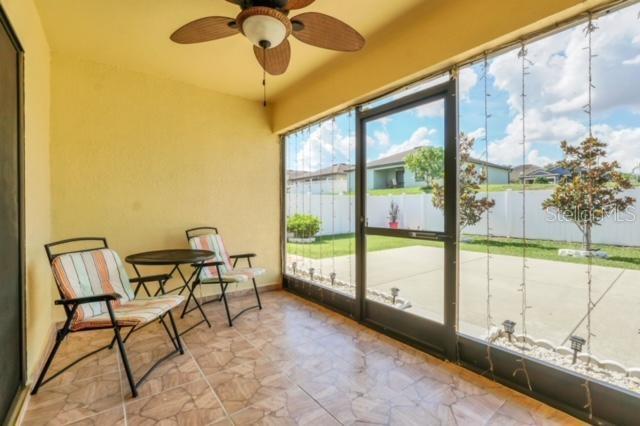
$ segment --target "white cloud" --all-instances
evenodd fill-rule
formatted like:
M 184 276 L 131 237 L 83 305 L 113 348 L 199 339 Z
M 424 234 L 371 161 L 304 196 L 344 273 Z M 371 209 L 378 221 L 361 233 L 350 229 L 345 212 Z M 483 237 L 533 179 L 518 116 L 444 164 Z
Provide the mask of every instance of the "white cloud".
M 399 144 L 392 145 L 390 148 L 380 154 L 377 158 L 382 158 L 418 147 L 431 145 L 433 143 L 429 140 L 429 136 L 434 135 L 437 131 L 434 129 L 430 129 L 426 127 L 420 127 L 413 133 L 409 139 Z
M 536 41 L 527 46 L 529 63 L 525 84 L 527 106 L 537 108 L 550 114 L 564 113 L 569 114 L 581 113 L 587 101 L 588 81 L 588 52 L 585 48 L 588 40 L 584 31 L 585 25 L 580 25 L 574 28 Z M 622 106 L 640 106 L 640 84 L 619 84 L 623 82 L 638 81 L 638 70 L 632 67 L 620 67 L 626 61 L 634 61 L 640 53 L 640 29 L 637 18 L 640 5 L 633 5 L 624 10 L 607 15 L 597 21 L 598 29 L 592 33 L 594 58 L 592 63 L 594 83 L 593 96 L 594 111 L 596 115 L 605 113 L 612 108 Z M 489 72 L 495 79 L 495 87 L 508 93 L 508 102 L 511 109 L 516 112 L 521 112 L 521 61 L 517 56 L 517 50 L 491 60 Z
M 527 162 L 538 166 L 544 166 L 554 162 L 548 157 L 540 155 L 539 151 L 536 149 L 532 149 L 529 153 L 527 158 Z
M 588 102 L 588 52 L 585 48 L 589 41 L 583 25 L 539 40 L 527 45 L 527 74 L 525 78 L 526 133 L 527 141 L 524 153 L 525 161 L 542 165 L 553 160 L 542 154 L 542 145 L 558 145 L 563 139 L 575 144 L 588 134 L 585 106 Z M 594 86 L 592 93 L 594 132 L 598 129 L 609 144 L 609 158 L 616 159 L 628 170 L 631 164 L 640 162 L 640 136 L 637 122 L 615 129 L 606 124 L 615 108 L 640 114 L 640 74 L 636 66 L 622 66 L 640 64 L 640 27 L 637 17 L 640 10 L 640 3 L 596 20 L 598 29 L 592 33 L 593 58 L 592 65 Z M 489 151 L 491 161 L 515 165 L 523 162 L 522 130 L 522 62 L 516 50 L 497 57 L 490 62 L 489 72 L 494 84 L 493 90 L 504 91 L 507 96 L 507 107 L 512 118 L 505 129 L 505 137 L 490 141 Z
M 461 101 L 468 101 L 470 91 L 475 87 L 478 82 L 479 78 L 475 71 L 472 67 L 465 67 L 467 68 L 462 68 L 459 74 L 458 85 L 458 91 Z
M 468 137 L 475 139 L 476 143 L 480 140 L 483 140 L 485 137 L 485 128 L 481 127 L 467 134 Z
M 386 126 L 392 122 L 394 120 L 389 116 L 385 116 L 375 120 L 374 122 L 379 123 L 383 126 Z
M 637 57 L 623 61 L 623 64 L 628 65 L 636 65 L 640 64 L 640 55 L 635 56 Z
M 630 172 L 636 167 L 640 165 L 640 127 L 632 128 L 625 128 L 615 129 L 608 125 L 595 125 L 593 128 L 594 135 L 607 144 L 607 160 L 610 161 L 616 160 L 620 165 L 622 170 L 626 172 Z
M 390 142 L 390 136 L 388 132 L 386 131 L 375 131 L 374 134 L 374 138 L 379 146 L 388 146 Z
M 415 108 L 415 112 L 418 117 L 425 118 L 431 118 L 444 117 L 444 100 L 438 100 L 419 106 Z
M 299 148 L 296 158 L 296 170 L 312 171 L 327 167 L 334 163 L 343 161 L 355 147 L 355 140 L 353 136 L 349 137 L 342 134 L 337 124 L 332 120 L 328 120 L 311 130 L 306 139 L 298 143 Z
M 527 162 L 536 144 L 546 144 L 559 145 L 562 140 L 573 142 L 583 138 L 587 129 L 583 123 L 562 116 L 556 117 L 548 117 L 539 110 L 534 109 L 526 112 L 526 146 L 525 157 Z M 505 138 L 489 142 L 489 155 L 491 160 L 499 163 L 512 165 L 521 164 L 523 159 L 522 144 L 522 115 L 518 114 L 507 126 Z M 543 161 L 552 162 L 549 158 L 541 157 L 537 149 L 532 158 L 537 161 Z
M 389 145 L 391 140 L 391 136 L 386 129 L 381 131 L 374 131 L 372 135 L 367 134 L 367 146 L 371 148 L 378 147 L 383 148 Z

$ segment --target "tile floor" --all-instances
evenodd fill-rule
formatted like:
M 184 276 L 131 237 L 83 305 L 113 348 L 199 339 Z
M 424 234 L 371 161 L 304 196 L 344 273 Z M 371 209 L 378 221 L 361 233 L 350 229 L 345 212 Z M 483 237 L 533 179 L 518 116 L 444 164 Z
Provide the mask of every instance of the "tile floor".
M 580 424 L 572 417 L 450 363 L 445 363 L 377 333 L 343 317 L 284 292 L 264 293 L 262 311 L 253 311 L 240 318 L 232 329 L 227 326 L 221 305 L 216 303 L 205 306 L 214 327 L 199 326 L 183 336 L 186 354 L 172 358 L 157 368 L 139 389 L 139 398 L 132 399 L 117 352 L 105 351 L 89 358 L 46 385 L 30 399 L 23 425 L 243 425 L 252 424 L 303 425 L 376 424 L 409 425 L 531 425 Z M 127 345 L 130 361 L 137 376 L 157 358 L 170 351 L 170 342 L 160 326 L 153 325 L 133 335 Z M 110 332 L 76 333 L 65 345 L 53 368 L 64 365 L 76 351 L 88 352 L 112 338 Z M 194 311 L 178 323 L 179 329 L 185 329 L 199 318 Z M 254 302 L 250 299 L 233 299 L 234 310 Z

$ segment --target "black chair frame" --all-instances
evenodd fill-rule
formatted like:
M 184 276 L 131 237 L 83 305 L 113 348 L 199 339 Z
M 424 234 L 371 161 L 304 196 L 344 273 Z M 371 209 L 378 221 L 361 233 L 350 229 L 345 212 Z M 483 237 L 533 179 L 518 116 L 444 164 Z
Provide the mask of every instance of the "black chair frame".
M 227 287 L 234 282 L 222 279 L 220 268 L 225 263 L 220 261 L 202 263 L 197 266 L 204 267 L 215 267 L 219 278 L 218 280 L 214 280 L 204 283 L 200 281 L 199 275 L 194 282 L 193 293 L 198 285 L 211 284 L 220 284 L 221 295 L 217 298 L 212 300 L 202 302 L 201 305 L 217 302 L 223 302 L 229 326 L 233 327 L 233 321 L 243 314 L 251 310 L 256 309 L 262 310 L 262 306 L 257 285 L 255 278 L 252 278 L 253 287 L 257 302 L 257 305 L 251 306 L 244 309 L 233 316 L 231 315 L 227 298 Z M 185 231 L 188 242 L 192 238 L 203 235 L 210 234 L 218 234 L 218 229 L 215 227 L 200 227 L 192 228 Z M 257 256 L 253 253 L 246 253 L 244 254 L 232 255 L 228 256 L 233 260 L 233 267 L 235 268 L 239 260 L 246 259 L 249 267 L 252 267 L 251 259 Z M 187 310 L 190 300 L 191 294 L 185 303 L 181 318 L 188 313 L 196 309 L 194 308 Z
M 55 284 L 61 299 L 54 301 L 55 305 L 62 306 L 67 317 L 62 328 L 57 330 L 54 345 L 30 394 L 35 395 L 41 386 L 54 379 L 81 361 L 106 349 L 112 350 L 113 346 L 117 341 L 120 354 L 131 390 L 132 397 L 138 397 L 137 388 L 159 364 L 178 353 L 185 354 L 171 310 L 159 317 L 159 321 L 163 326 L 170 338 L 175 350 L 164 356 L 151 366 L 136 383 L 134 379 L 125 348 L 125 344 L 134 331 L 139 331 L 154 322 L 149 322 L 140 327 L 134 326 L 121 326 L 117 322 L 112 305 L 113 301 L 122 297 L 118 293 L 96 295 L 70 299 L 64 296 L 59 286 Z M 62 343 L 68 334 L 77 332 L 101 330 L 111 328 L 114 332 L 114 336 L 110 343 L 80 357 L 47 378 L 45 378 L 53 360 Z M 50 264 L 59 255 L 74 253 L 78 253 L 105 248 L 109 248 L 106 238 L 100 237 L 81 237 L 54 242 L 44 245 Z M 76 311 L 83 303 L 105 302 L 111 321 L 111 325 L 107 326 L 73 330 L 71 328 Z M 90 249 L 53 253 L 52 248 L 61 245 L 80 242 L 100 242 L 101 246 Z M 136 296 L 141 285 L 146 289 L 146 283 L 158 282 L 161 289 L 171 275 L 155 275 L 130 279 L 131 283 L 137 283 L 135 292 Z M 121 328 L 129 328 L 127 335 L 122 339 Z M 171 333 L 165 321 L 167 315 L 174 334 Z

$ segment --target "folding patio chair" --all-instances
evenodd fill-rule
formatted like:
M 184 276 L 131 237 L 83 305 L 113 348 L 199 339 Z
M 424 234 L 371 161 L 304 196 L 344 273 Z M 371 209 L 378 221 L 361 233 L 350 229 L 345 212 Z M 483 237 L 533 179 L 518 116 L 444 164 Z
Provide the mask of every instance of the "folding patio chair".
M 204 264 L 199 277 L 194 284 L 194 290 L 196 285 L 209 284 L 219 284 L 221 291 L 220 298 L 205 303 L 209 303 L 221 300 L 224 304 L 229 326 L 233 327 L 233 321 L 245 312 L 255 308 L 262 309 L 261 302 L 255 278 L 265 273 L 265 269 L 253 267 L 251 259 L 257 256 L 252 253 L 233 255 L 229 255 L 216 227 L 199 227 L 185 231 L 191 248 L 196 249 L 213 251 L 216 255 L 216 260 Z M 250 280 L 252 281 L 257 304 L 244 309 L 232 317 L 230 313 L 226 292 L 229 284 L 246 282 Z M 248 268 L 236 268 L 239 259 L 247 259 Z M 190 301 L 190 296 L 185 304 L 182 316 L 188 312 L 187 308 Z
M 177 353 L 183 354 L 184 352 L 171 310 L 184 302 L 184 297 L 179 295 L 164 295 L 143 299 L 136 299 L 131 285 L 157 281 L 162 289 L 170 276 L 166 275 L 159 275 L 129 279 L 122 263 L 116 252 L 110 249 L 105 238 L 88 237 L 64 240 L 44 245 L 50 263 L 60 297 L 54 303 L 63 307 L 67 318 L 62 328 L 57 331 L 55 343 L 31 393 L 36 394 L 40 387 L 82 360 L 105 349 L 112 349 L 113 345 L 117 342 L 133 398 L 137 396 L 137 388 L 157 365 Z M 137 383 L 134 380 L 125 349 L 125 343 L 132 333 L 156 321 L 160 321 L 170 338 L 175 350 L 158 360 L 142 377 Z M 45 380 L 45 376 L 62 342 L 69 333 L 113 328 L 114 336 L 111 343 L 81 357 L 65 367 Z M 102 244 L 100 247 L 85 250 L 69 251 L 53 254 L 52 247 L 77 242 Z M 121 328 L 129 328 L 129 332 L 123 340 L 120 332 Z M 167 315 L 173 331 L 173 336 L 164 320 Z

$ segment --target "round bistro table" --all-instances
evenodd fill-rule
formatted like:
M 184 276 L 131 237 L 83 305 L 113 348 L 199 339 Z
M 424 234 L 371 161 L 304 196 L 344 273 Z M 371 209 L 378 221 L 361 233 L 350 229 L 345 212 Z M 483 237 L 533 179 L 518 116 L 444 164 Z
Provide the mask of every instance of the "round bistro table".
M 186 289 L 188 296 L 182 317 L 186 311 L 186 307 L 192 298 L 195 302 L 197 308 L 201 313 L 204 319 L 186 330 L 179 334 L 184 334 L 204 322 L 211 328 L 211 325 L 207 317 L 198 300 L 193 293 L 195 287 L 194 282 L 199 276 L 205 262 L 215 258 L 215 253 L 207 250 L 183 249 L 167 249 L 138 253 L 130 255 L 125 258 L 126 262 L 132 265 L 138 277 L 142 276 L 138 270 L 138 266 L 167 266 L 172 267 L 171 271 L 168 275 L 170 278 L 177 270 L 183 282 L 183 286 L 176 288 L 168 292 L 178 291 L 181 295 Z M 184 265 L 188 265 L 193 267 L 192 273 L 187 277 L 179 267 Z M 135 291 L 136 295 L 141 285 L 145 290 L 150 297 L 151 295 L 144 282 L 140 282 Z M 160 281 L 160 286 L 155 294 L 165 294 L 164 282 Z

